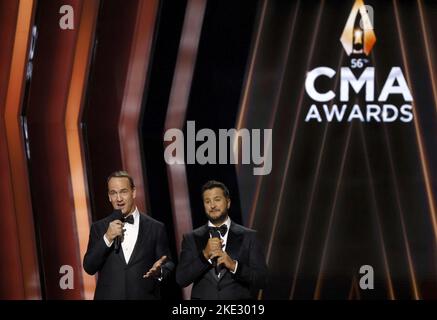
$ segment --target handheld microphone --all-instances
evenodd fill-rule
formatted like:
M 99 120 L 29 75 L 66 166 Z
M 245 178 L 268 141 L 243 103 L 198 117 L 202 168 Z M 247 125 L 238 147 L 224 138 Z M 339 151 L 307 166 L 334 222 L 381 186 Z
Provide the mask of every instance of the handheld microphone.
M 114 249 L 116 253 L 118 253 L 120 249 L 120 245 L 121 241 L 120 236 L 117 236 L 114 240 Z
M 217 275 L 219 274 L 222 268 L 221 266 L 217 264 L 217 257 L 216 257 L 211 260 L 211 261 Z M 221 239 L 220 234 L 218 230 L 213 229 L 209 231 L 212 238 L 216 238 Z
M 112 214 L 112 219 L 111 221 L 117 220 L 121 220 L 123 219 L 123 215 L 121 210 L 117 209 L 119 210 L 114 210 Z M 117 236 L 114 240 L 114 249 L 116 253 L 118 253 L 120 249 L 121 241 L 121 236 Z

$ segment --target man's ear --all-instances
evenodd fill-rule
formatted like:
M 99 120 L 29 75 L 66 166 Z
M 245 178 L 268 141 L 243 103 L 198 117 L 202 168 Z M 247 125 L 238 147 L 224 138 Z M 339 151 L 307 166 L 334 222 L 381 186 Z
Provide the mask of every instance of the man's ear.
M 137 198 L 136 197 L 136 189 L 134 186 L 133 191 L 133 199 Z
M 228 198 L 227 207 L 228 210 L 230 208 L 231 200 L 232 199 Z

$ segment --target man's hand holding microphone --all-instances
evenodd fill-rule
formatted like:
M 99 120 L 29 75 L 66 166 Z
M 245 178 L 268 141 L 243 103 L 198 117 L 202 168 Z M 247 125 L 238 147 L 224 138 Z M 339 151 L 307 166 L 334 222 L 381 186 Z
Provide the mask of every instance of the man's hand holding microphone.
M 222 250 L 223 242 L 219 237 L 211 237 L 208 241 L 206 246 L 203 251 L 203 254 L 206 259 L 212 261 L 217 273 L 220 271 L 216 269 L 220 266 L 223 265 L 230 271 L 234 272 L 236 267 L 236 261 L 231 258 L 226 252 Z
M 113 220 L 109 225 L 106 233 L 105 234 L 106 237 L 109 242 L 112 243 L 118 236 L 122 237 L 124 231 L 123 226 L 124 228 L 124 223 L 120 220 L 116 219 L 118 220 Z

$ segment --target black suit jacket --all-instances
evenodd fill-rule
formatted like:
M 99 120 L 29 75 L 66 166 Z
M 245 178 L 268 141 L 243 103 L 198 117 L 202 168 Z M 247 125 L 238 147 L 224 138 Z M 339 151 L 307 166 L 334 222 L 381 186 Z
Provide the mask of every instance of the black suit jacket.
M 205 299 L 209 300 L 236 299 L 255 299 L 259 290 L 263 288 L 266 284 L 267 278 L 267 267 L 264 254 L 256 235 L 256 231 L 252 230 L 231 222 L 226 247 L 226 251 L 231 258 L 238 261 L 238 266 L 235 275 L 226 269 L 220 278 L 216 277 L 212 266 L 204 257 L 202 251 L 204 249 L 209 238 L 208 226 L 205 225 L 184 236 L 183 238 L 181 254 L 176 273 L 176 280 L 180 286 L 185 287 L 193 283 L 191 299 Z
M 114 214 L 92 224 L 87 251 L 84 258 L 83 267 L 88 274 L 93 275 L 98 271 L 98 279 L 94 299 L 160 299 L 159 280 L 150 278 L 143 278 L 143 276 L 152 266 L 158 259 L 164 255 L 168 257 L 167 262 L 162 266 L 163 280 L 167 277 L 169 273 L 174 269 L 174 264 L 171 260 L 165 228 L 163 224 L 146 215 L 140 213 L 139 224 L 139 230 L 137 240 L 128 264 L 126 263 L 122 248 L 116 253 L 114 249 L 114 245 L 108 247 L 105 242 L 103 237 L 106 232 L 110 222 L 114 220 Z

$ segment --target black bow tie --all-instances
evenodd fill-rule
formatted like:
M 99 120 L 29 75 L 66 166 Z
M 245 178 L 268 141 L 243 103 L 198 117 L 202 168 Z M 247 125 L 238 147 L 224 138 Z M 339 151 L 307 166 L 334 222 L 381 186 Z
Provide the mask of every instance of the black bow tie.
M 134 219 L 133 215 L 128 215 L 130 216 L 124 217 L 123 216 L 122 221 L 126 223 L 126 222 L 132 224 L 134 224 Z
M 215 232 L 219 232 L 222 237 L 224 237 L 228 229 L 227 225 L 225 224 L 224 224 L 219 227 L 209 227 L 209 231 L 212 235 Z

